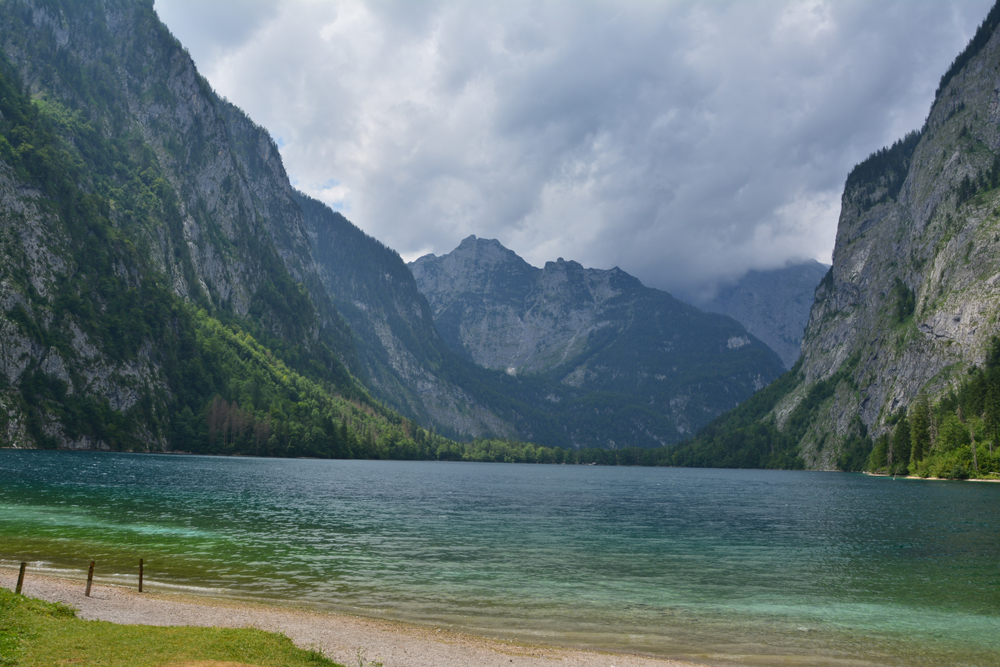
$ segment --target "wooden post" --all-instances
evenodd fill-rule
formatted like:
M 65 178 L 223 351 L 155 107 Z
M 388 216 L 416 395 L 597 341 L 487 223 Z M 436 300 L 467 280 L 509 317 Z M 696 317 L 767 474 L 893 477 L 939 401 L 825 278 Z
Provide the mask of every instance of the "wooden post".
M 94 571 L 95 563 L 94 561 L 90 561 L 87 581 L 85 593 L 85 596 L 89 597 L 91 592 L 92 583 Z
M 15 593 L 20 595 L 22 590 L 26 567 L 26 562 L 21 562 L 20 567 Z
M 139 594 L 143 592 L 143 572 L 144 560 L 140 557 L 139 568 L 139 573 L 138 590 Z

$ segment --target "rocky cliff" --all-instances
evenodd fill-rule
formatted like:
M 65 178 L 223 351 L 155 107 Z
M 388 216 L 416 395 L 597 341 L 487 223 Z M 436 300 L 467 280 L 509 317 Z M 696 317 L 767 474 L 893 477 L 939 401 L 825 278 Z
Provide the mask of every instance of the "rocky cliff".
M 848 380 L 842 381 L 802 443 L 803 455 L 815 467 L 827 467 L 830 459 L 816 446 L 826 433 L 843 433 L 853 413 L 875 434 L 882 431 L 893 412 L 912 403 L 921 393 L 938 397 L 960 380 L 971 366 L 983 363 L 992 338 L 1000 332 L 1000 273 L 1000 189 L 1000 36 L 996 33 L 998 13 L 996 6 L 974 41 L 944 79 L 923 128 L 859 165 L 848 178 L 843 198 L 832 271 L 818 288 L 803 347 L 803 375 L 806 387 L 845 368 L 858 391 L 848 391 Z M 779 408 L 779 413 L 797 400 L 792 395 Z
M 982 366 L 1000 328 L 1000 39 L 1000 4 L 995 5 L 971 42 L 943 77 L 924 126 L 858 164 L 846 180 L 832 269 L 820 283 L 804 337 L 801 363 L 759 407 L 756 424 L 794 435 L 794 445 L 808 468 L 820 469 L 843 467 L 846 460 L 863 461 L 874 437 L 887 432 L 899 413 L 923 396 L 933 400 L 958 387 L 974 368 Z M 721 447 L 721 434 L 743 432 L 747 415 L 722 421 L 693 448 Z
M 745 326 L 748 331 L 778 353 L 786 368 L 790 369 L 800 356 L 803 333 L 808 322 L 816 288 L 830 267 L 813 260 L 768 271 L 751 270 L 734 284 L 723 287 L 712 301 L 696 305 L 704 310 L 728 315 Z
M 720 412 L 740 402 L 779 374 L 782 368 L 775 354 L 731 318 L 702 312 L 660 291 L 649 288 L 619 269 L 595 270 L 561 259 L 537 270 L 496 241 L 472 237 L 444 257 L 424 256 L 410 265 L 421 292 L 427 297 L 439 331 L 452 348 L 486 367 L 503 370 L 511 375 L 541 377 L 557 382 L 561 387 L 597 397 L 612 392 L 617 398 L 598 408 L 592 398 L 590 408 L 603 412 L 623 412 L 647 410 L 672 426 L 668 430 L 650 429 L 651 443 L 667 444 L 691 433 Z M 614 428 L 607 428 L 609 444 L 615 441 Z M 620 428 L 621 437 L 638 427 Z
M 85 0 L 71 3 L 13 0 L 0 6 L 0 57 L 5 90 L 0 147 L 0 190 L 3 194 L 0 275 L 0 405 L 8 443 L 80 447 L 164 448 L 178 428 L 187 428 L 215 393 L 239 397 L 248 378 L 230 375 L 237 362 L 224 360 L 215 324 L 225 322 L 253 334 L 288 371 L 300 371 L 347 394 L 364 394 L 347 370 L 360 368 L 349 329 L 333 306 L 314 267 L 308 236 L 275 145 L 265 131 L 213 92 L 197 72 L 188 54 L 157 19 L 151 1 Z M 183 407 L 189 410 L 182 425 L 176 420 Z M 247 388 L 259 395 L 263 380 Z
M 108 0 L 60 4 L 17 0 L 6 3 L 0 16 L 0 36 L 4 52 L 33 97 L 41 100 L 89 169 L 87 189 L 109 195 L 115 224 L 128 226 L 148 251 L 154 266 L 166 275 L 174 292 L 183 296 L 203 295 L 240 318 L 252 314 L 274 335 L 291 339 L 315 339 L 321 329 L 344 329 L 317 279 L 302 218 L 273 140 L 237 108 L 217 96 L 196 70 L 188 54 L 157 18 L 150 3 Z M 319 315 L 309 335 L 287 329 L 300 323 L 265 305 L 269 300 L 264 294 L 274 281 L 273 268 L 306 287 Z M 124 211 L 113 205 L 129 196 L 128 181 L 135 178 L 157 199 L 168 199 L 166 210 L 152 211 L 152 199 Z M 349 339 L 342 330 L 330 338 L 344 358 L 350 358 Z M 99 140 L 109 141 L 119 154 L 107 155 Z M 76 136 L 89 133 L 89 145 Z

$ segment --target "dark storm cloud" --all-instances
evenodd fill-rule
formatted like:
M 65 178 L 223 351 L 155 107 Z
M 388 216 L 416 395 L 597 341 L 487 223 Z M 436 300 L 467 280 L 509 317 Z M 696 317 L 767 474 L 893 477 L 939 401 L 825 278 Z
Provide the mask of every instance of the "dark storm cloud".
M 497 238 L 536 265 L 562 255 L 596 267 L 620 266 L 652 285 L 694 297 L 752 268 L 770 268 L 810 256 L 829 261 L 844 178 L 854 163 L 923 122 L 940 75 L 969 39 L 991 4 L 989 0 L 847 2 L 812 0 L 705 2 L 312 2 L 301 0 L 258 4 L 157 0 L 158 11 L 214 86 L 280 138 L 285 164 L 300 188 L 342 210 L 357 224 L 407 257 L 449 251 L 468 234 Z

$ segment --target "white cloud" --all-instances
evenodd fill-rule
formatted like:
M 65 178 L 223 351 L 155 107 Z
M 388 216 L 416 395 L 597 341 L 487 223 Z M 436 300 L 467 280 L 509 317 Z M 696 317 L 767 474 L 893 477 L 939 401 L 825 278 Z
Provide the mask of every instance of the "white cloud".
M 358 225 L 409 258 L 422 251 L 449 252 L 467 234 L 497 238 L 536 265 L 560 256 L 598 267 L 620 266 L 650 285 L 693 296 L 753 268 L 768 268 L 806 257 L 830 258 L 843 182 L 852 165 L 923 122 L 939 78 L 988 11 L 990 0 L 888 0 L 876 3 L 845 0 L 717 0 L 710 2 L 523 2 L 292 0 L 243 4 L 156 0 L 156 8 L 214 86 L 282 140 L 285 165 L 301 189 L 344 211 Z

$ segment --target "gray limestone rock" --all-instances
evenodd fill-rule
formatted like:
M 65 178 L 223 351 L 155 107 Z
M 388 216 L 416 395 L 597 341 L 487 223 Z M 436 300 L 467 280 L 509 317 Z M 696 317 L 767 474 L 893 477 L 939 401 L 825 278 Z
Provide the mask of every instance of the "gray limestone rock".
M 1000 152 L 1000 34 L 994 32 L 981 50 L 971 56 L 939 92 L 922 130 L 872 156 L 849 176 L 843 197 L 832 270 L 819 285 L 802 346 L 802 386 L 779 403 L 775 414 L 785 414 L 806 395 L 809 388 L 843 370 L 849 372 L 834 396 L 825 402 L 800 446 L 809 467 L 827 469 L 834 465 L 829 453 L 845 438 L 852 417 L 858 414 L 871 436 L 887 431 L 890 417 L 922 394 L 934 399 L 958 385 L 971 367 L 983 364 L 992 341 L 1000 332 L 1000 190 L 990 183 L 989 175 Z
M 810 313 L 816 288 L 830 267 L 813 260 L 768 271 L 750 271 L 733 285 L 724 286 L 711 301 L 696 304 L 702 309 L 727 315 L 739 321 L 751 333 L 778 353 L 786 368 L 791 368 L 800 356 L 803 335 Z

